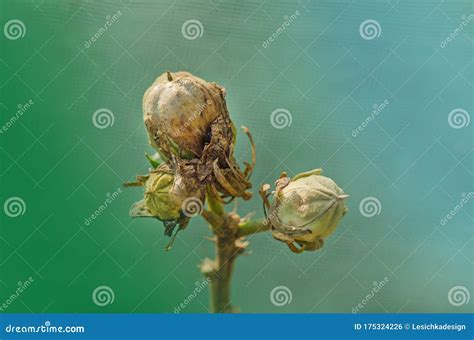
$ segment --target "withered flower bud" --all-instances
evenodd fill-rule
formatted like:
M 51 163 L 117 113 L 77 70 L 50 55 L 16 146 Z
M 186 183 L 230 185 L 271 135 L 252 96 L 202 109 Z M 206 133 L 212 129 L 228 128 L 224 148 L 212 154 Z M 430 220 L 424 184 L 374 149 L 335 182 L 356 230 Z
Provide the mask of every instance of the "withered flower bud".
M 284 174 L 276 182 L 276 189 L 273 193 L 274 197 L 273 204 L 268 201 L 268 185 L 262 187 L 261 194 L 268 209 L 267 222 L 271 224 L 273 237 L 286 243 L 292 251 L 299 252 L 318 249 L 323 246 L 324 239 L 334 232 L 339 222 L 348 210 L 344 202 L 348 196 L 336 184 L 332 179 L 320 175 L 322 171 L 317 169 L 309 172 L 300 174 L 291 179 Z M 295 246 L 295 242 L 302 248 L 299 249 Z
M 210 124 L 223 113 L 225 103 L 223 99 L 225 89 L 214 83 L 210 83 L 187 72 L 179 72 L 173 73 L 167 72 L 158 77 L 145 93 L 143 99 L 143 107 L 144 121 L 148 134 L 150 144 L 158 151 L 168 159 L 174 154 L 187 159 L 201 157 L 210 128 Z
M 158 77 L 146 92 L 143 99 L 143 106 L 144 120 L 148 134 L 150 145 L 156 149 L 164 160 L 168 162 L 196 161 L 197 167 L 196 177 L 201 183 L 210 185 L 210 194 L 222 201 L 228 197 L 242 197 L 247 200 L 252 196 L 247 190 L 252 186 L 248 180 L 253 169 L 255 158 L 254 146 L 248 129 L 244 129 L 251 141 L 253 150 L 252 155 L 252 164 L 247 164 L 243 172 L 234 159 L 234 146 L 236 135 L 235 127 L 230 119 L 225 100 L 225 89 L 215 83 L 211 83 L 186 72 L 179 72 L 173 73 L 167 72 Z

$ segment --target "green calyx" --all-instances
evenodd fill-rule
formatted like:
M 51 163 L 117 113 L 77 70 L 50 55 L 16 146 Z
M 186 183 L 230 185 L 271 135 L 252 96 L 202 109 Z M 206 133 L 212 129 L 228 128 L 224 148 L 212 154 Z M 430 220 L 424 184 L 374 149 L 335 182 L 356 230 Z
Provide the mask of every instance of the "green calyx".
M 178 220 L 181 215 L 181 208 L 182 200 L 173 190 L 173 186 L 175 177 L 173 174 L 164 172 L 151 173 L 145 184 L 144 202 L 150 210 L 151 214 L 163 221 Z
M 173 192 L 174 175 L 166 172 L 152 172 L 141 182 L 145 189 L 144 198 L 137 202 L 131 207 L 130 214 L 131 217 L 154 217 L 162 221 L 178 221 L 181 217 L 181 208 L 182 200 Z

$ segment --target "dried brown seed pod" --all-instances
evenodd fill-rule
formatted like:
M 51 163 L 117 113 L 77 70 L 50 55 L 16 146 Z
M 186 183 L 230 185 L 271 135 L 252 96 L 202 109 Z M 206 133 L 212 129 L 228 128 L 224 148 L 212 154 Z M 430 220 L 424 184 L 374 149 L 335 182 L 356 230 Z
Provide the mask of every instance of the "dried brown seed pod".
M 143 99 L 143 106 L 144 120 L 148 134 L 150 145 L 158 151 L 163 159 L 169 161 L 174 158 L 178 162 L 193 160 L 197 160 L 197 176 L 199 181 L 210 186 L 210 194 L 223 201 L 228 197 L 242 197 L 247 200 L 252 196 L 247 190 L 252 186 L 248 180 L 253 168 L 255 157 L 254 145 L 249 132 L 245 130 L 251 141 L 253 150 L 252 155 L 252 164 L 246 164 L 246 168 L 243 172 L 234 159 L 234 147 L 236 132 L 234 125 L 230 119 L 225 100 L 225 89 L 215 83 L 211 83 L 186 72 L 179 72 L 173 73 L 167 72 L 158 77 L 146 92 Z
M 182 158 L 199 158 L 202 154 L 210 124 L 224 111 L 223 88 L 214 83 L 210 83 L 187 72 L 179 72 L 173 73 L 167 72 L 158 77 L 146 91 L 143 98 L 143 107 L 144 121 L 149 137 L 150 144 L 168 160 L 173 153 Z

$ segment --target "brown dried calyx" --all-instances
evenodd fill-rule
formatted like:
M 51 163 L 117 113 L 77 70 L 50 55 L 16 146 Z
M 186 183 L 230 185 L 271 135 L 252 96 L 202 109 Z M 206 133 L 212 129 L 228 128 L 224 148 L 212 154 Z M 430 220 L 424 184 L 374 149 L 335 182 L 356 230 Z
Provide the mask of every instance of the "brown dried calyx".
M 158 77 L 145 93 L 143 100 L 144 121 L 147 131 L 150 145 L 157 150 L 161 157 L 167 162 L 193 162 L 196 166 L 196 172 L 194 176 L 204 186 L 208 185 L 210 194 L 222 201 L 228 198 L 241 197 L 249 200 L 252 194 L 247 191 L 251 186 L 249 180 L 255 161 L 255 155 L 254 144 L 248 129 L 243 128 L 252 143 L 252 164 L 247 163 L 243 172 L 234 159 L 234 147 L 236 136 L 236 130 L 229 116 L 225 99 L 225 89 L 216 83 L 210 83 L 187 72 L 167 72 Z

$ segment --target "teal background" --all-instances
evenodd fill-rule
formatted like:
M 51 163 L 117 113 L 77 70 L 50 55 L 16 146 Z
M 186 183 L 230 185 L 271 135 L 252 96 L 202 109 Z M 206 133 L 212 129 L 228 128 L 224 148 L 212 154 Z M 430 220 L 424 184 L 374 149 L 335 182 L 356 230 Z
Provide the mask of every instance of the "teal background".
M 0 35 L 0 125 L 14 117 L 18 103 L 35 102 L 0 138 L 0 203 L 17 196 L 23 199 L 27 208 L 22 216 L 10 217 L 0 210 L 0 304 L 7 300 L 19 284 L 32 277 L 34 281 L 5 311 L 10 312 L 147 312 L 170 313 L 194 290 L 195 282 L 202 280 L 197 266 L 203 258 L 214 256 L 209 231 L 201 217 L 194 218 L 188 229 L 180 234 L 171 252 L 162 251 L 167 242 L 161 225 L 151 220 L 132 220 L 127 216 L 130 205 L 141 197 L 141 189 L 126 189 L 89 227 L 83 222 L 124 182 L 148 171 L 144 152 L 151 152 L 142 123 L 141 100 L 145 90 L 163 71 L 185 70 L 226 87 L 229 112 L 236 125 L 248 125 L 256 140 L 257 164 L 253 178 L 254 188 L 274 181 L 283 169 L 293 175 L 319 166 L 350 195 L 348 215 L 320 251 L 295 255 L 268 234 L 250 236 L 249 255 L 238 258 L 233 284 L 233 302 L 244 312 L 350 312 L 372 289 L 374 281 L 390 280 L 360 312 L 473 312 L 472 301 L 457 307 L 448 302 L 448 290 L 461 285 L 473 294 L 473 205 L 471 201 L 444 226 L 439 221 L 457 205 L 465 193 L 473 192 L 473 123 L 455 130 L 448 122 L 449 112 L 462 107 L 470 116 L 473 112 L 473 20 L 444 48 L 439 44 L 461 24 L 461 16 L 474 14 L 472 1 L 83 1 L 2 1 L 0 5 L 1 26 L 11 19 L 20 19 L 27 29 L 23 38 L 12 41 Z M 92 302 L 92 291 L 105 284 L 116 294 L 113 303 L 101 308 Z M 270 302 L 270 290 L 283 284 L 292 292 L 292 303 L 279 307 Z M 359 24 L 370 18 L 380 22 L 380 37 L 367 41 L 359 35 Z M 114 113 L 114 125 L 98 130 L 92 123 L 92 114 L 103 107 Z M 186 40 L 180 31 L 184 21 L 198 19 L 204 28 L 201 38 Z M 280 107 L 291 112 L 292 124 L 282 129 L 273 128 L 269 115 Z M 366 197 L 375 197 L 382 203 L 379 215 L 363 217 L 358 204 Z M 88 49 L 84 44 L 105 23 L 106 17 L 120 10 L 123 15 Z M 351 134 L 370 114 L 374 103 L 391 102 L 355 139 Z M 182 312 L 207 313 L 208 293 L 200 292 Z M 261 45 L 296 9 L 301 14 L 266 49 Z M 253 211 L 262 216 L 260 198 L 238 204 L 240 215 Z M 236 153 L 240 161 L 250 159 L 249 141 L 240 133 Z

